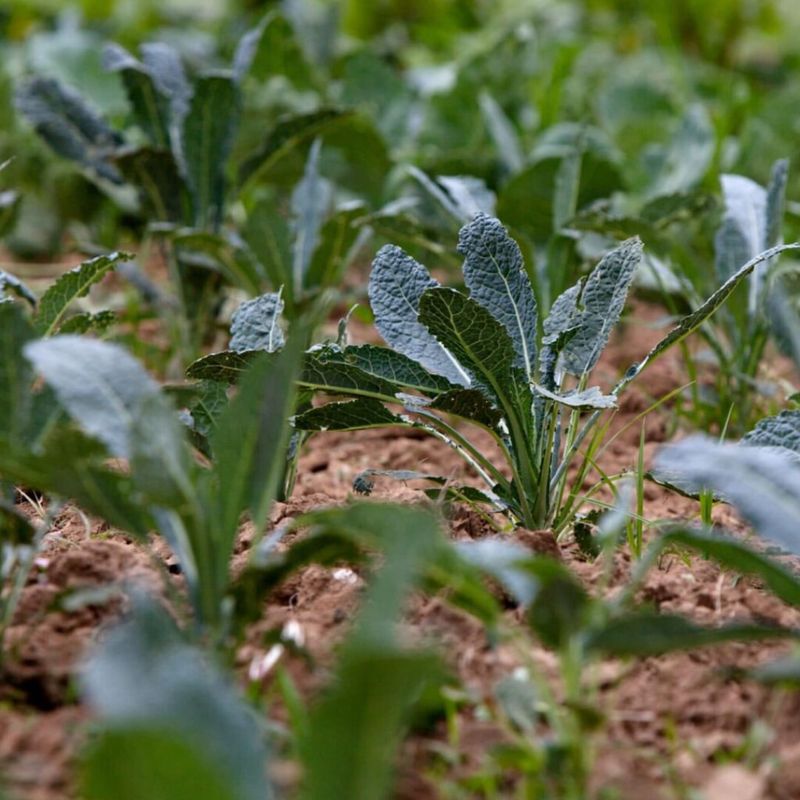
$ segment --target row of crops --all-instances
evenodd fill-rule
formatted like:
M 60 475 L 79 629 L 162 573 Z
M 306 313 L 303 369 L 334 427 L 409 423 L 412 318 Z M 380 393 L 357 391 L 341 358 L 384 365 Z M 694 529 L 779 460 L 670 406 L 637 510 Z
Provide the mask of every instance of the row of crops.
M 669 556 L 688 566 L 707 559 L 733 582 L 748 581 L 792 610 L 799 608 L 800 412 L 794 386 L 800 361 L 797 127 L 799 15 L 789 2 L 650 3 L 446 0 L 408 3 L 302 0 L 262 4 L 53 4 L 11 1 L 0 12 L 0 545 L 0 696 L 19 709 L 37 705 L 12 679 L 27 594 L 67 512 L 78 508 L 90 531 L 137 541 L 161 580 L 158 592 L 128 581 L 60 594 L 54 613 L 122 601 L 121 621 L 98 632 L 70 681 L 72 700 L 91 708 L 92 723 L 75 757 L 68 791 L 83 798 L 242 800 L 281 796 L 372 800 L 393 795 L 403 740 L 443 727 L 453 754 L 428 779 L 440 797 L 612 798 L 593 778 L 607 722 L 597 692 L 600 665 L 735 642 L 786 643 L 779 656 L 735 671 L 736 680 L 791 687 L 800 682 L 796 627 L 757 617 L 712 623 L 656 608 L 641 589 Z M 243 672 L 237 655 L 274 595 L 314 565 L 364 581 L 357 609 L 314 692 L 299 685 L 284 660 L 304 657 L 304 632 L 291 622 L 270 630 L 265 658 Z M 453 451 L 464 479 L 420 464 L 359 467 L 347 503 L 303 509 L 274 525 L 274 505 L 295 499 L 308 447 L 334 432 L 389 431 Z M 483 626 L 489 645 L 511 645 L 522 660 L 478 703 L 462 690 L 448 654 L 403 635 L 409 602 L 434 596 Z M 459 759 L 458 726 L 463 714 L 488 716 L 506 737 L 471 774 L 448 772 Z M 609 350 L 632 338 L 642 304 L 659 308 L 653 340 L 608 380 Z M 665 357 L 681 367 L 680 386 L 650 395 L 647 376 Z M 688 513 L 665 523 L 647 510 L 653 491 L 681 498 Z M 467 509 L 490 533 L 467 541 L 447 535 L 457 509 Z M 379 481 L 419 487 L 415 504 L 368 498 Z M 657 414 L 674 440 L 650 458 L 644 423 Z M 603 459 L 630 427 L 642 433 L 619 470 Z M 544 555 L 524 546 L 524 531 L 552 531 L 556 550 Z M 723 529 L 714 513 L 735 508 L 753 536 Z M 557 666 L 557 680 L 542 674 L 529 655 L 544 649 Z M 589 586 L 561 550 L 598 568 Z M 647 399 L 632 414 L 622 406 L 634 389 Z M 620 554 L 631 564 L 619 585 Z

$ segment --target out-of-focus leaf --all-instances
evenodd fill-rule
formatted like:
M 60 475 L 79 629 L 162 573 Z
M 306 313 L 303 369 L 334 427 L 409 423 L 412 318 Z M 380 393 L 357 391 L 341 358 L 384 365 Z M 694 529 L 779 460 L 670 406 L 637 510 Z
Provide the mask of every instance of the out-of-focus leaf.
M 311 140 L 348 116 L 348 112 L 328 108 L 304 114 L 288 116 L 280 120 L 267 135 L 265 141 L 257 153 L 245 160 L 240 169 L 238 179 L 241 186 L 267 173 L 276 163 L 294 149 Z
M 745 622 L 728 624 L 714 628 L 700 626 L 681 616 L 644 611 L 639 611 L 612 620 L 590 634 L 587 643 L 587 648 L 612 656 L 650 656 L 680 650 L 686 650 L 733 641 L 759 641 L 777 638 L 796 638 L 798 634 L 787 629 Z
M 35 307 L 37 303 L 36 295 L 19 279 L 15 276 L 5 271 L 0 270 L 0 303 L 7 299 L 7 293 L 12 293 L 18 297 L 27 301 L 30 305 Z
M 12 441 L 24 442 L 23 434 L 30 412 L 32 381 L 33 375 L 29 363 L 23 356 L 23 347 L 35 338 L 35 333 L 20 304 L 9 302 L 0 302 L 0 436 Z
M 308 289 L 335 287 L 339 285 L 347 265 L 348 258 L 357 240 L 360 227 L 355 223 L 364 216 L 365 208 L 360 204 L 352 204 L 337 211 L 320 227 L 318 242 L 304 275 L 304 286 Z
M 289 224 L 272 200 L 262 200 L 254 206 L 248 215 L 243 236 L 273 288 L 283 287 L 290 302 L 293 297 L 291 234 Z
M 681 121 L 672 140 L 663 154 L 657 171 L 653 178 L 648 194 L 651 197 L 670 194 L 691 189 L 701 181 L 712 162 L 715 146 L 715 133 L 707 112 L 703 106 L 697 104 L 690 107 Z
M 133 423 L 144 399 L 159 396 L 159 386 L 135 359 L 119 346 L 73 335 L 66 335 L 31 342 L 25 346 L 24 353 L 55 391 L 62 405 L 86 432 L 102 441 L 113 455 L 127 459 L 131 454 L 131 433 Z
M 511 122 L 501 107 L 488 91 L 483 91 L 478 98 L 483 118 L 501 162 L 507 171 L 512 174 L 516 174 L 523 168 L 525 160 L 520 142 Z
M 221 74 L 206 74 L 197 80 L 182 132 L 182 148 L 186 164 L 187 176 L 193 199 L 195 224 L 202 229 L 216 230 L 222 222 L 225 196 L 226 167 L 239 121 L 241 100 L 238 86 L 230 76 Z
M 320 231 L 332 200 L 332 190 L 330 184 L 319 174 L 319 160 L 322 141 L 316 138 L 310 149 L 303 177 L 297 185 L 292 195 L 292 219 L 291 224 L 294 234 L 292 261 L 292 278 L 295 294 L 299 294 L 302 287 L 306 284 L 308 271 L 315 251 L 320 239 Z
M 114 162 L 126 180 L 138 187 L 145 204 L 145 211 L 154 220 L 188 224 L 191 220 L 191 202 L 186 186 L 172 152 L 147 148 L 138 148 L 117 153 Z
M 763 447 L 722 444 L 703 436 L 692 436 L 676 444 L 663 448 L 658 455 L 654 464 L 657 477 L 670 481 L 674 475 L 680 486 L 686 485 L 693 490 L 708 489 L 735 506 L 749 523 L 762 535 L 794 553 L 800 553 L 800 465 L 795 454 L 783 448 Z
M 265 15 L 255 27 L 241 38 L 234 57 L 233 71 L 237 81 L 242 81 L 247 75 L 258 81 L 263 81 L 276 76 L 283 76 L 299 89 L 313 88 L 315 83 L 313 72 L 295 36 L 293 28 L 284 16 L 275 10 Z
M 232 546 L 241 513 L 247 509 L 257 530 L 262 529 L 284 469 L 285 453 L 289 438 L 288 420 L 294 404 L 296 376 L 301 362 L 300 335 L 290 339 L 277 358 L 270 358 L 270 354 L 259 354 L 240 382 L 237 395 L 220 416 L 211 441 L 212 449 L 215 454 L 216 504 L 220 530 L 218 536 L 227 538 Z M 223 576 L 227 575 L 227 559 L 218 564 Z M 231 551 L 228 546 L 222 548 L 226 554 Z
M 100 741 L 90 753 L 86 776 L 87 786 L 99 800 L 114 797 L 190 797 L 238 800 L 261 800 L 273 796 L 265 779 L 265 749 L 256 721 L 231 685 L 217 673 L 200 652 L 184 643 L 165 611 L 141 602 L 131 618 L 109 634 L 85 667 L 82 681 L 88 701 L 101 720 Z M 173 766 L 158 749 L 170 740 L 180 745 L 167 746 L 166 755 L 179 758 Z M 134 750 L 112 751 L 113 744 L 131 743 Z M 160 779 L 171 779 L 175 785 L 159 786 Z M 149 790 L 141 796 L 132 791 L 138 787 Z M 102 753 L 111 758 L 110 763 L 100 759 Z M 193 767 L 186 772 L 176 767 Z M 208 778 L 208 787 L 199 779 Z
M 110 160 L 114 152 L 122 143 L 120 136 L 88 105 L 78 93 L 53 79 L 35 78 L 19 87 L 16 99 L 18 109 L 39 134 L 57 154 L 74 161 L 112 183 L 121 183 L 121 176 Z

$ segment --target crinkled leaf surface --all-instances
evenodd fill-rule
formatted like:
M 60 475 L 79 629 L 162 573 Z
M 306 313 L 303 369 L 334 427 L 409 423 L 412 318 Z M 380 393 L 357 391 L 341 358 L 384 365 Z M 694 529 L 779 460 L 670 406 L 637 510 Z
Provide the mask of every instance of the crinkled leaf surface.
M 577 331 L 566 344 L 561 354 L 564 369 L 571 374 L 578 376 L 588 373 L 596 364 L 622 311 L 636 269 L 642 258 L 642 243 L 637 237 L 627 241 L 604 257 L 591 273 L 577 295 L 571 294 L 562 303 L 556 302 L 559 319 L 575 300 L 574 313 L 566 327 L 576 327 Z M 564 329 L 564 321 L 550 326 L 547 333 Z
M 463 269 L 465 282 L 470 291 L 470 297 L 487 310 L 502 324 L 513 341 L 516 354 L 515 365 L 523 369 L 530 378 L 534 374 L 537 354 L 537 311 L 536 302 L 519 247 L 499 221 L 484 214 L 478 214 L 474 220 L 460 230 L 458 250 L 465 258 Z
M 361 398 L 350 401 L 329 403 L 295 416 L 293 422 L 295 429 L 320 431 L 331 430 L 352 430 L 391 425 L 406 424 L 401 418 L 391 412 L 378 400 L 371 398 Z
M 193 362 L 187 369 L 186 373 L 187 377 L 195 379 L 220 381 L 232 384 L 238 381 L 251 363 L 254 357 L 258 356 L 258 351 L 239 352 L 228 350 L 209 354 Z
M 112 183 L 121 183 L 121 177 L 109 159 L 122 142 L 121 138 L 77 92 L 50 78 L 34 78 L 21 86 L 16 93 L 16 106 L 29 122 L 56 153 L 74 161 Z
M 800 411 L 794 410 L 784 410 L 778 415 L 762 419 L 754 428 L 743 437 L 742 443 L 746 445 L 780 447 L 787 448 L 800 456 Z
M 608 409 L 616 407 L 617 401 L 615 395 L 604 395 L 599 387 L 594 387 L 581 391 L 574 390 L 561 394 L 553 392 L 542 386 L 534 384 L 533 389 L 536 394 L 563 405 L 574 408 L 593 409 Z
M 340 358 L 346 363 L 355 367 L 364 373 L 402 387 L 414 389 L 427 394 L 438 394 L 454 387 L 446 378 L 429 373 L 415 361 L 391 349 L 367 344 L 346 347 L 338 353 L 330 348 L 326 351 L 328 359 Z
M 375 324 L 385 341 L 400 353 L 420 363 L 426 370 L 446 378 L 452 383 L 464 386 L 469 386 L 469 377 L 454 358 L 419 319 L 420 299 L 425 291 L 438 285 L 424 267 L 397 247 L 388 245 L 381 248 L 374 260 L 369 282 L 369 298 L 375 317 Z
M 242 303 L 232 317 L 230 349 L 239 352 L 263 350 L 272 353 L 282 348 L 285 340 L 280 324 L 281 315 L 283 310 L 283 302 L 280 293 L 268 293 Z

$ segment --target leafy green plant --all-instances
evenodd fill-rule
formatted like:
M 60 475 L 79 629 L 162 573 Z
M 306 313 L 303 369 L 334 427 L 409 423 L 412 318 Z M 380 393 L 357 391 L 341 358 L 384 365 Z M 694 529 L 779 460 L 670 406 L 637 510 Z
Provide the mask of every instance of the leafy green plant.
M 34 77 L 18 87 L 17 107 L 55 152 L 73 161 L 124 205 L 131 207 L 131 187 L 151 232 L 169 239 L 168 263 L 179 309 L 175 319 L 185 348 L 194 352 L 219 304 L 222 278 L 256 295 L 266 289 L 275 273 L 269 268 L 283 256 L 284 241 L 269 241 L 270 235 L 281 237 L 280 223 L 258 218 L 266 227 L 260 238 L 276 251 L 259 250 L 266 264 L 243 252 L 238 240 L 222 227 L 243 189 L 282 159 L 343 118 L 343 113 L 327 108 L 277 119 L 256 152 L 237 153 L 235 147 L 242 115 L 242 85 L 258 54 L 265 31 L 259 28 L 242 38 L 231 71 L 208 71 L 189 79 L 178 52 L 161 42 L 141 45 L 141 61 L 118 45 L 108 45 L 104 57 L 106 68 L 119 74 L 127 94 L 134 130 L 123 132 L 112 127 L 79 93 L 51 78 Z M 303 225 L 298 236 L 319 237 L 321 208 L 313 205 L 320 200 L 303 196 Z M 353 217 L 352 213 L 344 219 L 338 217 L 324 233 L 326 247 L 335 249 Z M 314 243 L 306 241 L 301 259 L 310 259 Z M 330 265 L 317 261 L 313 269 L 323 273 Z M 313 180 L 307 174 L 306 187 Z
M 771 339 L 782 345 L 785 339 L 776 305 L 779 297 L 787 292 L 786 278 L 777 267 L 776 259 L 763 264 L 750 275 L 712 322 L 705 324 L 701 332 L 715 362 L 716 372 L 714 386 L 699 386 L 693 392 L 690 413 L 698 427 L 706 429 L 715 423 L 721 430 L 723 424 L 733 432 L 742 432 L 750 427 L 759 411 L 762 392 L 759 378 L 767 346 Z M 756 254 L 781 243 L 785 193 L 788 176 L 788 161 L 782 160 L 774 164 L 770 181 L 766 188 L 741 175 L 721 175 L 725 214 L 715 237 L 715 272 L 717 280 L 725 281 Z M 695 275 L 694 288 L 688 291 L 690 299 L 696 299 L 698 288 L 708 285 L 708 277 Z M 690 372 L 696 376 L 697 364 L 690 362 Z
M 70 499 L 119 528 L 145 539 L 150 530 L 158 529 L 170 543 L 186 575 L 197 624 L 218 637 L 225 633 L 229 561 L 242 512 L 248 510 L 257 530 L 263 529 L 270 503 L 282 479 L 289 431 L 286 421 L 292 407 L 295 364 L 302 348 L 291 340 L 274 365 L 265 356 L 252 365 L 235 398 L 220 412 L 211 440 L 215 458 L 211 470 L 201 467 L 193 457 L 186 431 L 172 403 L 141 365 L 119 346 L 71 334 L 38 339 L 18 304 L 0 303 L 4 357 L 3 428 L 0 432 L 0 476 L 8 483 L 15 482 Z M 129 468 L 122 472 L 107 465 L 108 456 L 123 460 Z M 44 378 L 47 389 L 33 392 L 35 372 Z M 78 425 L 65 424 L 65 415 Z M 49 411 L 43 420 L 42 406 Z
M 536 303 L 518 246 L 497 220 L 481 214 L 462 229 L 459 250 L 464 257 L 464 278 L 471 296 L 438 286 L 421 265 L 393 245 L 381 249 L 373 265 L 369 290 L 378 329 L 391 347 L 323 345 L 308 351 L 298 383 L 305 391 L 353 397 L 296 413 L 293 426 L 300 431 L 347 430 L 388 425 L 417 427 L 446 442 L 462 455 L 486 484 L 484 493 L 469 492 L 509 516 L 514 522 L 534 529 L 550 525 L 561 531 L 578 508 L 580 488 L 603 436 L 602 415 L 616 406 L 616 398 L 656 357 L 698 328 L 757 266 L 782 250 L 775 247 L 747 262 L 696 310 L 682 319 L 640 363 L 632 366 L 607 395 L 589 384 L 590 375 L 621 313 L 643 246 L 634 238 L 607 254 L 587 278 L 558 297 L 544 321 L 539 323 Z M 255 351 L 213 353 L 190 366 L 190 377 L 233 380 Z M 449 420 L 452 415 L 491 432 L 507 474 Z M 577 460 L 579 468 L 573 487 L 565 497 L 568 466 Z M 390 410 L 400 403 L 405 413 Z

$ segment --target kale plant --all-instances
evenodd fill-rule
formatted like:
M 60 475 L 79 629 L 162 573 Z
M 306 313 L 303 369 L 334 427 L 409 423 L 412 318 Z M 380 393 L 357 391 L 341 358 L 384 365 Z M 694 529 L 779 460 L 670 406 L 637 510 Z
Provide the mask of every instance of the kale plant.
M 421 429 L 446 442 L 464 457 L 486 484 L 483 493 L 471 488 L 467 494 L 505 512 L 514 523 L 534 528 L 550 525 L 561 531 L 577 509 L 578 493 L 603 435 L 602 415 L 615 407 L 618 396 L 656 357 L 698 328 L 757 266 L 778 254 L 784 247 L 775 247 L 749 260 L 698 308 L 684 318 L 607 393 L 590 384 L 591 374 L 621 313 L 643 246 L 638 239 L 628 240 L 606 255 L 587 277 L 558 297 L 542 322 L 518 246 L 498 221 L 481 213 L 461 230 L 459 251 L 464 258 L 464 281 L 471 295 L 439 286 L 423 267 L 394 245 L 382 248 L 374 262 L 368 291 L 379 330 L 390 347 L 325 343 L 308 350 L 298 381 L 303 392 L 350 397 L 296 413 L 293 426 L 299 431 L 346 430 L 383 426 L 403 426 Z M 190 377 L 233 381 L 262 345 L 212 354 L 190 366 Z M 454 416 L 487 430 L 494 439 L 504 466 L 500 466 L 451 421 Z M 568 466 L 577 460 L 580 466 L 572 488 L 565 499 Z

